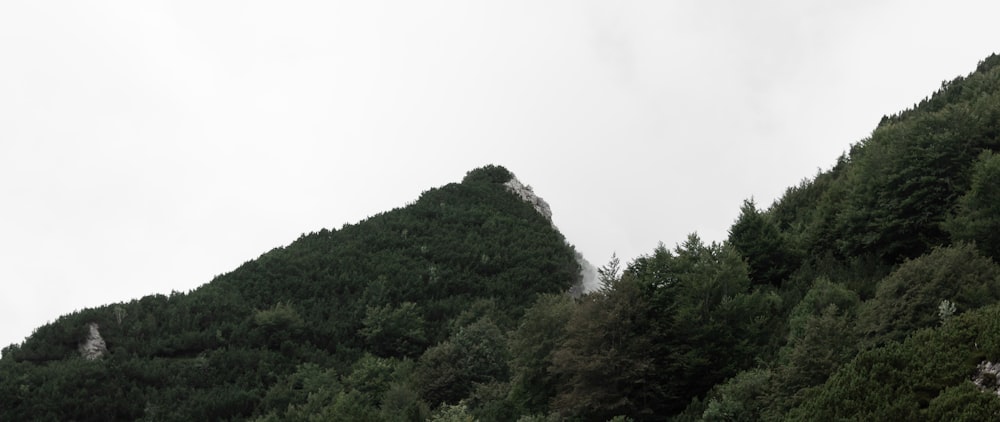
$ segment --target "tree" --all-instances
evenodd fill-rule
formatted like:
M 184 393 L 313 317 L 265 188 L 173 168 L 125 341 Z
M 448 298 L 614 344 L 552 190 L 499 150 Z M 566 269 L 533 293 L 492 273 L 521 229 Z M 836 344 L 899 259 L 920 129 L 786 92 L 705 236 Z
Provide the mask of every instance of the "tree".
M 893 342 L 861 352 L 848 363 L 841 367 L 821 386 L 810 392 L 802 404 L 786 415 L 786 420 L 798 421 L 837 420 L 995 420 L 1000 401 L 995 394 L 976 391 L 969 379 L 980 364 L 1000 354 L 1000 306 L 995 304 L 958 315 L 939 326 L 920 330 L 901 342 Z
M 983 151 L 973 166 L 971 188 L 958 200 L 958 212 L 947 221 L 945 226 L 952 235 L 953 239 L 974 242 L 980 251 L 996 261 L 1000 261 L 1000 182 L 1000 155 L 990 151 Z
M 265 344 L 272 348 L 278 348 L 285 341 L 296 337 L 304 327 L 304 321 L 292 305 L 284 302 L 278 302 L 275 306 L 269 309 L 257 311 L 253 316 L 253 321 L 256 327 L 253 333 L 256 340 L 261 344 Z
M 344 389 L 335 370 L 324 368 L 312 363 L 305 363 L 298 366 L 295 371 L 270 387 L 262 399 L 263 408 L 269 410 L 269 416 L 275 420 L 305 419 L 307 415 L 319 414 L 324 408 L 333 404 L 337 397 Z
M 453 404 L 466 397 L 472 392 L 476 384 L 507 380 L 509 373 L 507 362 L 509 357 L 506 346 L 506 338 L 496 325 L 489 319 L 483 318 L 461 329 L 449 339 L 425 351 L 418 361 L 413 376 L 414 383 L 421 391 L 421 395 L 427 403 L 436 406 L 442 403 Z
M 729 230 L 729 241 L 746 260 L 749 267 L 749 275 L 754 284 L 767 284 L 778 286 L 799 266 L 786 241 L 775 223 L 757 209 L 755 203 L 751 200 L 744 200 L 739 217 Z
M 1000 268 L 988 258 L 981 256 L 973 246 L 968 244 L 959 244 L 954 246 L 938 248 L 926 255 L 902 264 L 897 270 L 879 282 L 875 297 L 864 305 L 859 323 L 870 345 L 879 344 L 893 340 L 901 340 L 918 329 L 937 325 L 940 320 L 938 309 L 943 299 L 953 303 L 958 313 L 981 307 L 1000 300 Z
M 599 282 L 602 290 L 606 291 L 610 290 L 615 282 L 617 282 L 620 277 L 620 271 L 621 271 L 619 258 L 613 252 L 613 254 L 607 265 L 602 266 L 597 270 Z
M 762 420 L 762 415 L 773 395 L 774 381 L 774 375 L 772 371 L 767 369 L 751 369 L 740 373 L 713 389 L 705 409 L 698 419 L 705 421 L 748 422 Z
M 366 353 L 353 364 L 351 373 L 343 380 L 347 387 L 356 392 L 366 405 L 377 406 L 384 392 L 389 389 L 396 369 L 396 363 L 395 359 L 377 357 Z
M 549 401 L 555 396 L 559 382 L 558 376 L 551 371 L 554 360 L 554 352 L 565 336 L 566 325 L 574 310 L 574 301 L 566 295 L 543 295 L 526 311 L 519 324 L 517 329 L 512 332 L 509 338 L 509 346 L 511 353 L 511 365 L 512 379 L 511 396 L 513 401 L 527 413 L 544 412 L 548 410 Z
M 418 306 L 412 302 L 404 302 L 398 306 L 393 306 L 388 304 L 380 306 L 368 306 L 365 317 L 362 321 L 363 327 L 359 332 L 371 352 L 384 357 L 415 357 L 427 347 L 427 341 L 424 327 L 425 323 Z
M 945 422 L 977 422 L 995 419 L 1000 413 L 1000 400 L 995 395 L 979 390 L 970 380 L 947 389 L 940 395 L 931 401 L 927 411 L 928 421 Z
M 551 406 L 562 416 L 602 421 L 619 414 L 646 421 L 662 419 L 683 409 L 692 398 L 704 394 L 716 383 L 751 365 L 768 337 L 770 320 L 767 316 L 775 310 L 776 296 L 751 290 L 745 262 L 730 246 L 715 244 L 705 245 L 696 235 L 692 235 L 672 252 L 661 246 L 651 255 L 636 259 L 610 288 L 584 296 L 567 323 L 565 338 L 553 354 L 552 372 L 558 376 L 559 388 Z
M 553 409 L 565 417 L 604 421 L 616 415 L 624 413 L 650 416 L 657 415 L 656 406 L 663 404 L 664 393 L 660 389 L 656 365 L 657 345 L 652 323 L 649 297 L 643 294 L 636 280 L 625 277 L 606 291 L 588 294 L 582 298 L 566 325 L 566 336 L 552 355 L 552 378 L 558 381 L 557 393 L 552 402 Z

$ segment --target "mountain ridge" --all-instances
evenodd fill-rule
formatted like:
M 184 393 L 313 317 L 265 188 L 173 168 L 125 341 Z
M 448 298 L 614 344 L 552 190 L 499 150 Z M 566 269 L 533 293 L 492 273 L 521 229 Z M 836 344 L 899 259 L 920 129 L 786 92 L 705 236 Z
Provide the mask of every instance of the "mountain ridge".
M 535 196 L 532 203 L 504 184 L 516 179 L 504 167 L 489 165 L 468 172 L 461 182 L 430 189 L 411 204 L 338 228 L 304 234 L 287 246 L 275 248 L 187 293 L 148 296 L 130 302 L 77 311 L 39 328 L 22 344 L 5 347 L 2 361 L 20 363 L 30 372 L 30 364 L 71 365 L 92 324 L 97 325 L 108 348 L 104 362 L 133 362 L 137 359 L 165 359 L 173 364 L 208 354 L 226 356 L 233 349 L 257 350 L 264 362 L 292 353 L 298 359 L 347 368 L 363 351 L 384 357 L 415 358 L 427 348 L 444 340 L 460 327 L 484 317 L 500 327 L 510 327 L 537 294 L 566 292 L 582 278 L 574 250 L 537 207 L 545 202 Z M 133 408 L 123 413 L 136 418 L 142 410 Z M 281 374 L 295 369 L 287 366 Z
M 160 295 L 75 312 L 39 328 L 26 342 L 6 348 L 0 362 L 0 420 L 366 420 L 377 421 L 462 420 L 506 421 L 577 420 L 991 420 L 1000 414 L 996 362 L 1000 362 L 1000 207 L 1000 154 L 1000 56 L 990 55 L 967 76 L 954 79 L 913 108 L 883 118 L 870 137 L 855 144 L 829 169 L 790 188 L 766 210 L 747 199 L 723 243 L 705 243 L 694 233 L 670 250 L 664 245 L 623 265 L 616 257 L 598 269 L 598 288 L 567 295 L 580 285 L 582 260 L 552 223 L 546 204 L 502 166 L 488 165 L 468 172 L 462 181 L 427 190 L 414 202 L 341 228 L 305 234 L 287 246 L 274 249 L 188 293 Z M 107 352 L 92 361 L 79 356 L 80 341 L 88 337 L 90 323 L 99 324 Z

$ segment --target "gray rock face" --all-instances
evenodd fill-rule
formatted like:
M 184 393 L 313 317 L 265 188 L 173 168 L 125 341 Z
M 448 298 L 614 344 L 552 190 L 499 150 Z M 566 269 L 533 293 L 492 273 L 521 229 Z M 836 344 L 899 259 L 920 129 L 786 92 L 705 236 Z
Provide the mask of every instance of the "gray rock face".
M 508 191 L 512 192 L 531 205 L 555 227 L 552 221 L 552 212 L 548 203 L 540 197 L 536 195 L 530 185 L 525 185 L 519 181 L 516 177 L 512 177 L 505 185 Z M 581 267 L 580 278 L 576 284 L 570 288 L 570 294 L 576 297 L 586 292 L 595 290 L 598 286 L 596 270 L 578 251 L 576 255 L 577 261 Z
M 989 392 L 1000 396 L 1000 363 L 995 363 L 988 361 L 982 361 L 977 367 L 974 375 L 972 381 L 981 390 L 985 392 Z
M 95 360 L 103 356 L 107 351 L 106 343 L 98 331 L 98 324 L 94 323 L 89 323 L 88 326 L 89 332 L 87 338 L 79 345 L 79 351 L 82 357 L 88 360 Z
M 505 185 L 509 191 L 519 196 L 521 199 L 530 204 L 542 215 L 549 221 L 552 222 L 552 212 L 548 204 L 541 198 L 537 196 L 529 185 L 524 185 L 515 177 L 509 180 Z

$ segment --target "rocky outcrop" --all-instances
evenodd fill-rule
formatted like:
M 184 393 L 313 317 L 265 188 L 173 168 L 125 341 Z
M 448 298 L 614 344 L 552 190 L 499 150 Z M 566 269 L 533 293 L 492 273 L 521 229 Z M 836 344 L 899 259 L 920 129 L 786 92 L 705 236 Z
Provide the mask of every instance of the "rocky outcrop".
M 995 363 L 988 361 L 982 361 L 977 367 L 972 380 L 975 385 L 981 390 L 985 392 L 990 392 L 1000 397 L 1000 363 Z
M 552 212 L 548 203 L 543 199 L 535 194 L 531 186 L 522 184 L 516 177 L 512 177 L 509 181 L 504 184 L 507 188 L 507 190 L 517 195 L 524 201 L 532 205 L 536 211 L 543 216 L 555 227 L 552 221 Z M 581 268 L 580 278 L 576 284 L 570 288 L 569 293 L 575 297 L 587 292 L 595 290 L 598 286 L 596 269 L 577 251 L 576 258 Z
M 546 202 L 535 194 L 531 186 L 522 184 L 516 177 L 512 177 L 505 185 L 509 191 L 519 196 L 521 199 L 530 204 L 542 215 L 549 221 L 552 222 L 552 212 L 547 202 Z
M 84 359 L 91 360 L 95 360 L 107 353 L 107 349 L 105 341 L 101 336 L 98 329 L 98 324 L 92 322 L 87 325 L 89 330 L 87 338 L 79 345 L 79 352 Z

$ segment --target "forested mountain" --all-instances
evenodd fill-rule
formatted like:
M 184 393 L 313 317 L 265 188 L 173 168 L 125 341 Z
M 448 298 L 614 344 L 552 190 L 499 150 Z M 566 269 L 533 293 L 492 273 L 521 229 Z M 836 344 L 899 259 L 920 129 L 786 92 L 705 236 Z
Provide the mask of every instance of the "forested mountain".
M 1000 420 L 1000 173 L 1000 56 L 993 55 L 908 110 L 883 118 L 870 137 L 857 143 L 831 167 L 793 187 L 767 209 L 747 199 L 725 242 L 707 244 L 693 234 L 672 249 L 662 245 L 623 264 L 616 257 L 599 269 L 600 287 L 579 296 L 580 267 L 573 249 L 550 223 L 547 205 L 500 166 L 470 170 L 462 182 L 427 191 L 416 202 L 340 229 L 310 233 L 190 292 L 161 295 L 75 312 L 37 329 L 24 343 L 7 347 L 0 362 L 0 420 L 347 420 L 356 421 L 735 420 Z
M 288 246 L 270 251 L 191 292 L 149 296 L 134 301 L 78 311 L 37 329 L 23 344 L 7 347 L 0 362 L 0 420 L 153 420 L 298 419 L 307 415 L 336 420 L 425 417 L 431 403 L 454 402 L 470 394 L 477 383 L 503 382 L 510 376 L 504 337 L 539 295 L 564 293 L 580 280 L 580 270 L 574 251 L 545 216 L 505 185 L 513 177 L 505 168 L 490 166 L 470 172 L 462 182 L 427 191 L 414 203 L 345 227 L 305 234 Z M 92 361 L 81 357 L 80 347 L 93 324 L 97 326 L 107 352 Z M 519 187 L 521 195 L 531 195 L 529 188 Z
M 994 260 L 1000 259 L 1000 134 L 1000 56 L 993 55 L 981 62 L 974 73 L 943 83 L 940 90 L 904 112 L 884 117 L 870 137 L 856 144 L 829 169 L 789 189 L 768 210 L 761 210 L 747 200 L 726 242 L 743 255 L 754 287 L 780 295 L 778 320 L 770 334 L 773 347 L 755 356 L 755 362 L 693 401 L 677 420 L 1000 420 L 996 361 L 1000 363 L 1000 269 Z

